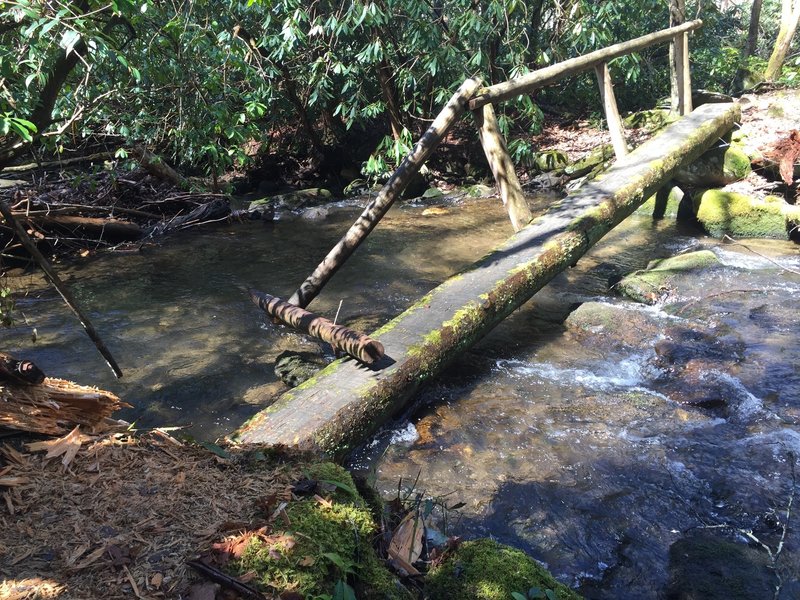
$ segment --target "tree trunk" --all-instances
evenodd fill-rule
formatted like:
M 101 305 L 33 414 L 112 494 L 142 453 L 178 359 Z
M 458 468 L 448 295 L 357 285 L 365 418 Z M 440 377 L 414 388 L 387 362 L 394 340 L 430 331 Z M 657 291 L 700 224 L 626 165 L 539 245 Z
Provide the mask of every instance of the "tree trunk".
M 376 68 L 377 74 L 382 94 L 386 103 L 391 125 L 393 137 L 396 141 L 400 139 L 402 130 L 405 128 L 397 100 L 396 92 L 391 80 L 393 74 L 389 64 L 384 58 Z
M 757 47 L 761 11 L 763 4 L 763 0 L 754 0 L 751 9 L 747 40 L 741 56 L 741 63 L 736 73 L 733 85 L 734 91 L 740 91 L 744 89 L 744 80 L 747 73 L 747 62 L 749 57 L 755 54 Z
M 782 0 L 782 9 L 780 26 L 778 35 L 764 75 L 765 81 L 773 81 L 779 77 L 781 72 L 784 61 L 792 42 L 793 37 L 800 23 L 800 0 Z
M 615 163 L 604 178 L 562 200 L 548 213 L 538 218 L 481 261 L 441 285 L 372 335 L 380 338 L 392 363 L 378 371 L 367 370 L 352 361 L 336 361 L 299 388 L 291 390 L 243 426 L 235 436 L 239 442 L 277 444 L 316 448 L 340 457 L 370 436 L 389 419 L 402 411 L 421 385 L 438 374 L 461 353 L 467 350 L 559 273 L 575 263 L 592 246 L 672 178 L 681 164 L 694 159 L 732 128 L 740 113 L 739 105 L 707 104 L 667 128 L 664 132 Z

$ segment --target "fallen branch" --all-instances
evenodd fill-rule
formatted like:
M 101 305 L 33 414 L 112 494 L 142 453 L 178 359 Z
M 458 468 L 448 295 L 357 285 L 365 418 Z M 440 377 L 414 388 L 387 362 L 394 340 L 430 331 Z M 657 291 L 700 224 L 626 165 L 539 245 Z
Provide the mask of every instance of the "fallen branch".
M 79 306 L 69 290 L 31 239 L 25 230 L 12 213 L 6 202 L 0 199 L 0 212 L 6 221 L 14 230 L 18 239 L 38 264 L 70 309 L 75 313 L 88 335 L 111 368 L 117 378 L 122 378 L 122 371 L 90 321 Z
M 254 303 L 274 318 L 285 324 L 309 334 L 331 344 L 335 349 L 340 350 L 368 365 L 372 365 L 384 356 L 384 348 L 380 342 L 372 339 L 365 335 L 340 325 L 336 325 L 329 320 L 319 316 L 273 296 L 254 290 L 250 290 L 250 296 Z

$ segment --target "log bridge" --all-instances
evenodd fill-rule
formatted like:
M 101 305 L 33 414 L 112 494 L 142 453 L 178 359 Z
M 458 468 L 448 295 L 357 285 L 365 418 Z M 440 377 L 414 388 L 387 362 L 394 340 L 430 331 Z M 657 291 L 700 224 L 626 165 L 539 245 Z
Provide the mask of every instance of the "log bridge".
M 319 449 L 333 456 L 343 456 L 403 410 L 420 386 L 438 374 L 452 359 L 472 346 L 560 272 L 577 262 L 596 242 L 667 184 L 680 165 L 692 161 L 733 128 L 741 115 L 737 104 L 709 104 L 692 111 L 688 59 L 688 33 L 702 25 L 700 21 L 692 21 L 554 65 L 497 85 L 483 88 L 477 80 L 466 81 L 361 216 L 289 301 L 304 308 L 377 223 L 452 124 L 467 110 L 473 111 L 485 152 L 516 233 L 505 243 L 462 272 L 447 280 L 369 337 L 381 342 L 386 355 L 369 367 L 350 357 L 339 359 L 300 386 L 283 394 L 276 402 L 250 419 L 232 437 L 239 442 L 296 446 Z M 492 104 L 525 93 L 568 76 L 595 69 L 617 160 L 605 174 L 556 203 L 543 215 L 532 219 L 497 125 Z M 677 98 L 675 110 L 684 116 L 653 138 L 629 153 L 617 109 L 607 61 L 661 42 L 672 42 Z

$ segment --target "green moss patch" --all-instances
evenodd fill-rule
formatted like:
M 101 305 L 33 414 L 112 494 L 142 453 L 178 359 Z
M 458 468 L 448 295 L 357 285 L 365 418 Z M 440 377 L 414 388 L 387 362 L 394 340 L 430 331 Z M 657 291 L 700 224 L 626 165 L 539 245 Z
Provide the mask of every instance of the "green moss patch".
M 357 588 L 357 597 L 369 599 L 405 600 L 413 598 L 398 582 L 378 558 L 372 546 L 376 528 L 372 513 L 364 500 L 358 495 L 352 478 L 347 471 L 332 463 L 318 463 L 308 467 L 306 475 L 333 490 L 323 498 L 317 496 L 290 502 L 273 524 L 272 530 L 268 535 L 262 530 L 248 537 L 244 550 L 232 565 L 239 574 L 256 573 L 252 583 L 270 592 L 297 592 L 307 598 L 332 595 L 338 582 L 347 581 Z
M 616 286 L 617 291 L 622 295 L 634 301 L 649 304 L 654 304 L 674 287 L 673 279 L 678 275 L 688 272 L 715 267 L 721 264 L 712 251 L 703 250 L 658 260 L 652 261 L 645 270 L 635 272 L 623 278 Z
M 719 190 L 707 190 L 695 196 L 693 204 L 697 219 L 707 232 L 717 238 L 726 234 L 739 238 L 757 238 L 788 239 L 794 223 L 800 222 L 800 209 L 785 202 L 781 197 L 769 196 L 762 200 L 738 193 Z
M 559 582 L 542 566 L 522 551 L 503 545 L 491 540 L 484 539 L 464 543 L 444 562 L 429 573 L 426 579 L 426 596 L 431 600 L 511 600 L 513 592 L 525 594 L 532 588 L 553 591 L 559 600 L 578 600 L 582 597 Z

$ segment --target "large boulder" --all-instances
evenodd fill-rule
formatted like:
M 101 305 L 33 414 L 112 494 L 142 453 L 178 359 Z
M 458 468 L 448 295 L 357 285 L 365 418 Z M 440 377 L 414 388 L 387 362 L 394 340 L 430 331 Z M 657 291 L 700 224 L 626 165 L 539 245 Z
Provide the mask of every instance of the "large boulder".
M 708 233 L 716 237 L 720 237 L 727 234 L 733 237 L 743 238 L 798 239 L 798 227 L 800 223 L 800 206 L 790 205 L 782 197 L 768 196 L 762 200 L 740 193 L 711 189 L 694 195 L 693 204 L 696 217 L 699 222 Z
M 681 167 L 675 176 L 677 182 L 695 186 L 720 186 L 729 184 L 747 177 L 751 171 L 751 159 L 741 146 L 733 144 L 726 144 L 712 148 L 697 159 Z

